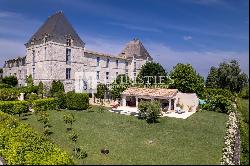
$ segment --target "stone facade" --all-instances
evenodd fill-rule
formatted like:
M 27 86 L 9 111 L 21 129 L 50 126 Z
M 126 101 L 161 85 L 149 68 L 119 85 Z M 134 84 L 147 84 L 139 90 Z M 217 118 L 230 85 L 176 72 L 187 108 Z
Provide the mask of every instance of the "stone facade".
M 37 84 L 41 81 L 49 87 L 53 80 L 59 80 L 63 82 L 65 87 L 65 91 L 69 91 L 74 90 L 74 80 L 76 72 L 94 72 L 98 78 L 97 81 L 100 83 L 111 84 L 118 74 L 126 74 L 132 79 L 136 77 L 140 70 L 141 66 L 152 59 L 140 41 L 137 39 L 130 41 L 122 52 L 127 57 L 117 56 L 85 50 L 85 44 L 79 37 L 61 12 L 49 17 L 42 27 L 38 30 L 26 44 L 26 56 L 22 58 L 6 61 L 3 70 L 3 76 L 16 75 L 19 81 L 19 85 L 25 85 L 25 77 L 31 74 L 35 84 Z M 139 55 L 137 54 L 143 53 L 143 55 Z
M 18 85 L 20 86 L 25 84 L 26 75 L 27 75 L 26 61 L 26 57 L 18 57 L 20 58 L 13 59 L 6 61 L 5 62 L 3 69 L 3 77 L 8 76 L 9 76 L 13 75 L 17 77 L 18 81 Z

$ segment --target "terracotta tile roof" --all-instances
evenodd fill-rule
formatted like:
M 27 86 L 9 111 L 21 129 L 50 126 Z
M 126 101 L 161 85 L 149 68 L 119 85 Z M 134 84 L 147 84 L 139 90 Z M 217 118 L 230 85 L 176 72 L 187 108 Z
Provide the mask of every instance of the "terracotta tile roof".
M 135 87 L 131 87 L 127 89 L 121 94 L 130 96 L 140 96 L 157 97 L 172 97 L 176 95 L 178 91 L 178 89 L 170 89 L 154 88 L 141 88 Z

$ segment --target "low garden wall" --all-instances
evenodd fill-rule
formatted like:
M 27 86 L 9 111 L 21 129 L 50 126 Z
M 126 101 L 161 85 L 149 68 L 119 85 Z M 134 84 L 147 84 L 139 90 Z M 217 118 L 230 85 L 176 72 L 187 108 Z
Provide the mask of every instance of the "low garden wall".
M 239 165 L 240 163 L 240 136 L 239 125 L 237 117 L 235 112 L 231 112 L 229 115 L 229 119 L 226 126 L 227 128 L 226 135 L 224 138 L 224 143 L 223 154 L 221 160 L 221 165 Z

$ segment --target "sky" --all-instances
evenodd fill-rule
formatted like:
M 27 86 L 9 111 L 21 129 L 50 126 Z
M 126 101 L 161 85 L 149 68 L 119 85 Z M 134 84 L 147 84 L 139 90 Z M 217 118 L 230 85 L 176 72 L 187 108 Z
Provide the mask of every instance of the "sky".
M 134 38 L 138 38 L 143 44 L 155 61 L 160 63 L 169 73 L 177 63 L 191 63 L 198 73 L 206 77 L 211 66 L 218 66 L 221 62 L 235 59 L 239 61 L 242 70 L 249 75 L 249 1 L 247 0 L 24 0 L 0 0 L 0 66 L 3 66 L 5 60 L 21 56 L 25 56 L 25 44 L 44 22 L 49 16 L 59 11 L 63 12 L 81 38 L 86 44 L 86 49 L 94 51 L 116 55 L 120 53 L 127 43 Z

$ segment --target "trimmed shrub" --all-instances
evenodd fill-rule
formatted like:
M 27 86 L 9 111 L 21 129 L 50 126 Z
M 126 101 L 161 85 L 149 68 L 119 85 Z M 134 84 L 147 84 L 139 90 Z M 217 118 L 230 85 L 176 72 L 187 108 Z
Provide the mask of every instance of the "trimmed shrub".
M 161 111 L 161 107 L 160 102 L 156 101 L 150 102 L 152 101 L 141 101 L 139 104 L 138 108 L 139 110 L 139 116 L 142 118 L 146 119 L 147 122 L 152 123 L 157 122 L 158 117 L 159 118 Z
M 3 88 L 1 89 L 0 90 L 0 100 L 5 101 L 10 101 L 17 100 L 20 95 L 19 91 L 13 88 Z
M 55 101 L 56 99 L 57 104 L 60 109 L 63 109 L 67 108 L 66 99 L 66 94 L 64 92 L 60 91 L 58 93 L 57 91 L 54 95 Z
M 203 96 L 204 99 L 208 99 L 212 97 L 217 95 L 221 95 L 231 100 L 231 101 L 235 101 L 235 97 L 236 97 L 232 92 L 226 89 L 221 89 L 217 88 L 219 89 L 213 88 L 205 88 Z
M 40 99 L 32 101 L 32 108 L 36 111 L 43 111 L 50 110 L 54 110 L 58 109 L 58 106 L 56 100 L 53 98 L 48 98 L 44 99 Z
M 29 86 L 17 87 L 16 89 L 21 93 L 29 94 L 32 93 L 37 93 L 38 90 L 38 86 L 36 86 L 32 85 L 34 86 Z
M 12 88 L 12 86 L 4 83 L 0 83 L 0 89 L 5 88 Z
M 208 101 L 207 110 L 209 111 L 213 111 L 225 113 L 229 113 L 235 110 L 233 106 L 233 102 L 231 101 L 227 98 L 221 95 L 215 95 L 217 96 L 212 96 Z
M 70 93 L 69 91 L 66 95 L 67 108 L 70 110 L 84 110 L 88 108 L 89 106 L 89 98 L 88 94 L 82 93 L 76 93 L 72 91 Z
M 64 85 L 61 81 L 57 80 L 59 81 L 53 80 L 50 91 L 51 96 L 53 97 L 55 93 L 60 91 L 65 92 L 64 87 Z
M 25 113 L 29 111 L 29 106 L 27 101 L 0 101 L 0 111 L 10 114 L 19 114 L 19 116 L 23 113 Z
M 0 151 L 0 156 L 4 157 L 8 165 L 70 165 L 74 164 L 72 158 L 65 152 L 60 149 L 54 144 L 45 139 L 44 137 L 37 133 L 30 127 L 26 124 L 23 124 L 11 116 L 4 113 L 0 112 L 0 144 L 1 142 Z
M 38 95 L 34 93 L 30 93 L 32 94 L 27 94 L 25 98 L 29 101 L 31 101 L 39 99 Z
M 17 77 L 15 76 L 7 76 L 3 78 L 2 79 L 2 83 L 8 84 L 9 85 L 13 87 L 15 87 L 18 83 Z
M 239 94 L 239 97 L 246 99 L 249 99 L 249 85 L 246 86 L 245 85 Z

